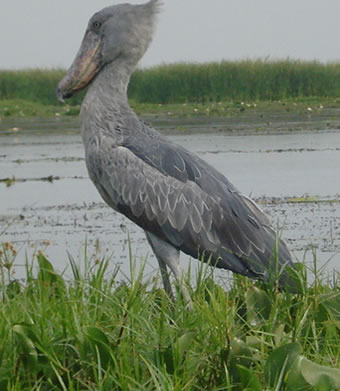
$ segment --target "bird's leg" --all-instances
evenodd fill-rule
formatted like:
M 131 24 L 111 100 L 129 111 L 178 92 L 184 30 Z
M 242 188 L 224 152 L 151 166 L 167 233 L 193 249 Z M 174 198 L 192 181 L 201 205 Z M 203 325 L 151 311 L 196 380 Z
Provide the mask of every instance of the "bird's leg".
M 169 276 L 166 264 L 161 258 L 156 255 L 156 257 L 158 261 L 159 266 L 164 287 L 165 290 L 168 295 L 171 299 L 174 299 L 174 296 L 172 290 Z
M 173 296 L 169 276 L 167 272 L 167 265 L 173 273 L 182 293 L 185 300 L 187 302 L 188 308 L 192 308 L 192 302 L 188 291 L 185 285 L 184 276 L 179 264 L 179 250 L 174 247 L 168 243 L 148 232 L 146 232 L 147 238 L 158 260 L 165 290 L 171 298 Z
M 173 257 L 168 264 L 169 267 L 173 273 L 175 277 L 176 281 L 180 288 L 183 296 L 185 300 L 187 307 L 188 310 L 192 310 L 193 307 L 191 298 L 188 290 L 185 284 L 185 277 L 183 272 L 179 265 L 179 255 L 175 262 L 174 261 Z
M 167 268 L 167 264 L 163 259 L 159 252 L 155 247 L 156 246 L 157 248 L 157 244 L 153 244 L 157 242 L 157 238 L 153 235 L 145 231 L 146 237 L 157 259 L 159 266 L 163 283 L 165 291 L 171 299 L 175 299 L 172 291 L 171 284 Z

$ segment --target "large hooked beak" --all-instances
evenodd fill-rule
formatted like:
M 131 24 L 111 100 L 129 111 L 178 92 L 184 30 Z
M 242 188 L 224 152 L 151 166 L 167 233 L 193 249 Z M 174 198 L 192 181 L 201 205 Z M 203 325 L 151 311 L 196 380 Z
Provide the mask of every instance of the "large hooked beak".
M 91 31 L 87 31 L 84 37 L 80 48 L 75 59 L 74 60 L 66 75 L 59 83 L 57 89 L 57 97 L 62 103 L 65 99 L 69 98 L 87 86 L 93 79 L 103 66 L 102 56 L 101 55 L 102 41 L 100 36 Z

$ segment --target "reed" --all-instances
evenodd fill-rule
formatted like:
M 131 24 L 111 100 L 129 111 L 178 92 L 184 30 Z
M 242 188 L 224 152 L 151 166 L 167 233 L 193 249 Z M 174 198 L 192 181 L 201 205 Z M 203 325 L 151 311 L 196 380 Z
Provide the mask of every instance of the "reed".
M 335 97 L 340 95 L 340 64 L 323 64 L 316 62 L 307 62 L 290 60 L 269 62 L 262 60 L 253 61 L 245 60 L 246 61 L 231 62 L 225 61 L 218 63 L 196 64 L 181 64 L 165 65 L 137 71 L 132 78 L 129 90 L 130 96 L 140 102 L 157 103 L 172 103 L 195 102 L 200 103 L 226 101 L 246 101 L 275 100 L 316 96 L 321 97 Z
M 201 103 L 225 101 L 249 101 L 274 100 L 309 97 L 336 97 L 340 95 L 340 64 L 301 61 L 295 60 L 268 61 L 263 60 L 242 60 L 197 64 L 183 63 L 164 65 L 138 70 L 133 74 L 128 91 L 130 98 L 139 103 L 185 103 L 192 102 Z M 29 100 L 46 104 L 56 104 L 55 90 L 56 86 L 65 73 L 63 69 L 32 69 L 16 71 L 0 71 L 0 100 L 19 99 Z M 70 104 L 79 105 L 83 96 L 81 94 L 71 99 Z
M 56 87 L 58 83 L 65 74 L 65 71 L 61 69 L 28 69 L 26 70 L 19 70 L 15 71 L 7 70 L 0 71 L 0 100 L 17 100 L 19 99 L 49 105 L 54 105 L 58 104 L 56 97 Z M 80 104 L 82 97 L 81 95 L 72 98 L 72 104 Z

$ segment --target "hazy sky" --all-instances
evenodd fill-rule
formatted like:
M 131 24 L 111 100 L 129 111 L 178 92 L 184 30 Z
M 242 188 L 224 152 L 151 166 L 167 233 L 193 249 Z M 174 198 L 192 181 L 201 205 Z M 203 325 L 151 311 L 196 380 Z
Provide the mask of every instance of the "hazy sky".
M 145 66 L 181 61 L 192 61 L 196 62 L 227 59 L 262 58 L 279 59 L 288 58 L 327 61 L 340 61 L 340 0 L 163 0 L 163 9 L 159 17 L 154 40 L 151 47 L 141 63 Z M 72 61 L 82 39 L 88 19 L 96 11 L 108 5 L 116 4 L 120 2 L 116 0 L 0 0 L 0 69 L 36 67 L 68 67 Z M 130 3 L 141 3 L 145 1 L 131 0 Z

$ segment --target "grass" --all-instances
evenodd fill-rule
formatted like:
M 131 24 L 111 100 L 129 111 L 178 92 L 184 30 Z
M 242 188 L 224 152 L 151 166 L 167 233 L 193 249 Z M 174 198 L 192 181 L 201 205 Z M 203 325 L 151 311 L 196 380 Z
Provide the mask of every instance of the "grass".
M 149 103 L 176 103 L 193 102 L 200 103 L 226 101 L 256 101 L 267 100 L 267 101 L 316 96 L 321 97 L 338 97 L 340 92 L 340 64 L 324 64 L 317 62 L 312 62 L 293 60 L 270 61 L 262 60 L 243 60 L 241 61 L 225 61 L 212 63 L 194 64 L 179 63 L 179 64 L 164 65 L 137 71 L 132 77 L 129 89 L 129 95 L 137 101 Z
M 117 282 L 116 273 L 108 273 L 108 260 L 100 260 L 93 264 L 86 260 L 83 270 L 70 258 L 73 275 L 71 282 L 55 271 L 52 265 L 42 253 L 38 254 L 36 272 L 31 264 L 26 264 L 26 283 L 20 283 L 12 278 L 11 273 L 16 254 L 13 245 L 4 242 L 0 255 L 1 266 L 0 357 L 0 389 L 9 391 L 34 390 L 251 390 L 335 390 L 340 388 L 340 354 L 340 291 L 336 274 L 331 281 L 322 281 L 316 270 L 314 283 L 309 286 L 306 280 L 306 271 L 302 266 L 299 274 L 300 295 L 291 295 L 238 276 L 227 290 L 215 283 L 213 277 L 202 266 L 190 291 L 193 302 L 193 311 L 188 311 L 179 291 L 175 304 L 166 296 L 157 279 L 144 280 L 142 266 L 138 271 L 131 260 L 131 278 L 125 283 Z
M 0 71 L 0 100 L 8 100 L 19 99 L 32 102 L 38 102 L 47 105 L 57 105 L 56 92 L 56 88 L 58 83 L 65 74 L 65 70 L 59 69 L 28 69 L 26 70 L 17 70 L 19 71 L 4 70 Z M 82 99 L 80 95 L 79 97 L 74 98 L 73 102 L 79 104 Z
M 139 103 L 130 98 L 130 104 L 137 114 L 150 119 L 155 118 L 171 119 L 194 118 L 224 117 L 228 118 L 233 117 L 243 117 L 246 115 L 256 115 L 259 117 L 264 114 L 293 115 L 303 115 L 318 114 L 330 110 L 328 115 L 331 120 L 336 115 L 332 110 L 340 108 L 340 99 L 334 98 L 309 97 L 305 98 L 288 99 L 279 101 L 233 102 L 233 101 L 209 103 L 183 103 L 161 104 Z M 51 118 L 69 118 L 73 116 L 78 116 L 80 111 L 80 105 L 57 104 L 53 105 L 47 105 L 22 99 L 8 99 L 0 101 L 0 120 L 12 119 Z
M 80 110 L 80 106 L 73 106 L 57 104 L 51 105 L 43 104 L 39 102 L 31 101 L 23 99 L 5 99 L 0 101 L 0 118 L 4 119 L 13 117 L 16 118 L 30 118 L 34 117 L 45 118 L 55 118 L 74 115 L 79 115 Z
M 312 62 L 293 60 L 270 61 L 262 60 L 244 60 L 242 61 L 227 61 L 197 64 L 184 63 L 172 64 L 137 70 L 132 76 L 128 91 L 129 97 L 137 103 L 166 104 L 191 103 L 205 104 L 211 102 L 272 101 L 311 97 L 325 98 L 330 97 L 337 98 L 340 94 L 340 64 Z M 55 93 L 57 84 L 65 74 L 65 70 L 59 69 L 28 69 L 16 71 L 4 70 L 0 71 L 0 100 L 12 100 L 19 99 L 49 105 L 58 105 Z M 82 100 L 83 94 L 79 94 L 69 101 L 71 105 L 79 105 Z
M 225 61 L 217 63 L 190 64 L 182 63 L 137 70 L 132 76 L 128 91 L 130 102 L 137 114 L 149 116 L 184 116 L 188 117 L 203 116 L 220 116 L 224 117 L 237 116 L 254 111 L 273 111 L 299 113 L 314 113 L 329 108 L 339 108 L 340 84 L 340 64 L 328 64 L 290 60 L 275 61 L 255 60 L 245 60 L 243 61 Z M 0 71 L 0 118 L 15 117 L 58 117 L 78 115 L 84 92 L 70 99 L 66 106 L 57 101 L 55 93 L 56 87 L 66 71 L 61 69 L 29 69 L 16 71 Z

